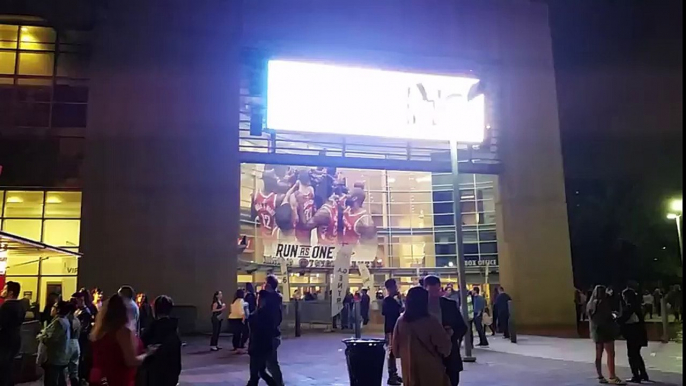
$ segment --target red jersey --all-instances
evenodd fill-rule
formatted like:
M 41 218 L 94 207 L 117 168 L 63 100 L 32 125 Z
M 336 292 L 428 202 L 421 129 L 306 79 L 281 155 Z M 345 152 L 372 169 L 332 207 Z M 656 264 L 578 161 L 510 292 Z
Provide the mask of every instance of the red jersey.
M 320 210 L 325 210 L 329 214 L 329 218 L 327 223 L 318 227 L 317 230 L 318 240 L 319 244 L 324 245 L 331 245 L 337 243 L 338 227 L 338 214 L 339 210 L 337 205 L 328 202 L 322 206 Z
M 314 189 L 308 189 L 308 193 L 303 193 L 299 191 L 296 192 L 296 199 L 299 213 L 302 213 L 302 218 L 299 219 L 299 225 L 304 226 L 314 215 L 315 208 L 314 207 Z
M 343 242 L 349 244 L 356 244 L 359 240 L 361 235 L 356 231 L 357 225 L 362 218 L 368 215 L 367 211 L 363 209 L 359 210 L 357 213 L 353 213 L 349 207 L 344 210 L 343 215 Z
M 253 205 L 255 211 L 260 225 L 262 229 L 262 235 L 272 236 L 276 227 L 275 221 L 276 203 L 276 193 L 273 192 L 266 195 L 259 191 L 254 198 Z

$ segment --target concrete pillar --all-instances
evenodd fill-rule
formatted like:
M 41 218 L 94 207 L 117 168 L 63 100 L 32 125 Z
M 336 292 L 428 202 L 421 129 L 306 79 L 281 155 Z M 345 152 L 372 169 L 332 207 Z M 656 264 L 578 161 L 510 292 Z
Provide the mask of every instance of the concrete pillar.
M 86 137 L 81 251 L 85 254 L 80 263 L 79 286 L 100 286 L 109 294 L 125 283 L 152 296 L 167 294 L 173 297 L 177 305 L 196 307 L 199 330 L 206 328 L 213 291 L 222 290 L 230 297 L 236 289 L 236 242 L 238 235 L 239 201 L 238 123 L 240 2 L 215 0 L 197 2 L 181 0 L 111 1 L 97 24 L 91 74 L 88 130 Z
M 558 116 L 556 88 L 550 33 L 547 20 L 547 8 L 541 4 L 522 5 L 514 3 L 499 12 L 499 34 L 501 65 L 497 72 L 499 125 L 502 135 L 500 147 L 504 170 L 499 179 L 499 196 L 497 200 L 499 252 L 500 256 L 500 282 L 514 299 L 517 309 L 517 322 L 521 331 L 530 328 L 575 328 L 575 313 L 573 301 L 573 277 Z

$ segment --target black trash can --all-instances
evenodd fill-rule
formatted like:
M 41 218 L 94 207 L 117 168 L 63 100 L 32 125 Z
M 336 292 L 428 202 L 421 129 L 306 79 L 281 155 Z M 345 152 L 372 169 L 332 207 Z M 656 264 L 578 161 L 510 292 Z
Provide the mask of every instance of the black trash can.
M 357 339 L 351 338 L 343 340 L 346 345 L 345 353 L 349 376 L 351 386 L 380 386 L 382 383 L 384 365 L 386 352 L 385 349 L 385 341 L 382 339 Z

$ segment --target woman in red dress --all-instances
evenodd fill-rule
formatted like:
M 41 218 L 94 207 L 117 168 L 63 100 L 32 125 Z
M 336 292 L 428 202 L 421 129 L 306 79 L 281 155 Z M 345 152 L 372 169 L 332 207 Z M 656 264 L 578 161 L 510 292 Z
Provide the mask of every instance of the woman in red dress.
M 90 376 L 91 385 L 128 386 L 134 386 L 138 367 L 142 364 L 146 356 L 152 352 L 142 353 L 142 345 L 135 333 L 128 328 L 129 315 L 123 298 L 118 295 L 113 295 L 107 302 L 97 316 L 96 322 L 91 335 L 93 358 L 93 364 Z

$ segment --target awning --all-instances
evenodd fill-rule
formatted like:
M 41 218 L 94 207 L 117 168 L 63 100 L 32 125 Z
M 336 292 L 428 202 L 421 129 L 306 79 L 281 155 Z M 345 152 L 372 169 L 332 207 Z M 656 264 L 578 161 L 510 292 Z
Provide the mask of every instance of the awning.
M 27 238 L 2 231 L 0 231 L 0 275 L 4 275 L 6 270 L 13 267 L 7 264 L 9 256 L 15 257 L 19 257 L 18 265 L 23 265 L 34 264 L 40 261 L 55 258 L 69 257 L 80 258 L 83 254 L 66 249 L 53 246 L 40 242 L 35 241 Z

